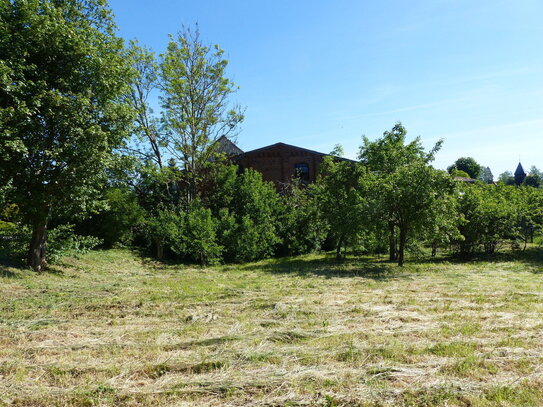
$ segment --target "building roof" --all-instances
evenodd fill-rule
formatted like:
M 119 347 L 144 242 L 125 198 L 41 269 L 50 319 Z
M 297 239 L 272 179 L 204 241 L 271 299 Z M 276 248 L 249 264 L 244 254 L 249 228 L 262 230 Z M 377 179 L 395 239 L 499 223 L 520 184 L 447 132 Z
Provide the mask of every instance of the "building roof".
M 296 146 L 280 142 L 274 144 L 266 146 L 256 149 L 244 152 L 235 157 L 238 158 L 242 158 L 247 155 L 268 150 L 279 147 L 283 147 L 291 149 L 295 149 L 307 152 L 313 154 L 323 156 L 332 156 L 331 154 L 324 153 Z M 355 161 L 343 157 L 333 156 L 333 157 L 339 160 L 346 161 L 350 161 L 354 162 Z
M 243 153 L 243 150 L 242 150 L 235 144 L 229 139 L 225 136 L 221 136 L 216 142 L 217 146 L 215 151 L 218 153 L 223 153 L 227 155 L 228 156 L 236 156 Z
M 520 162 L 519 163 L 516 170 L 515 171 L 514 175 L 526 175 L 526 174 Z

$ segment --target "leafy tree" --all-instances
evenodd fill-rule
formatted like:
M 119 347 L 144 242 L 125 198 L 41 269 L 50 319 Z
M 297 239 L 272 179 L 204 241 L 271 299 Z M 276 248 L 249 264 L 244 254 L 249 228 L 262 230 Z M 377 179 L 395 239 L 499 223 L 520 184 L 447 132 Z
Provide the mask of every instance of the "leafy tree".
M 181 237 L 174 249 L 178 254 L 182 254 L 203 265 L 218 263 L 221 257 L 222 248 L 217 242 L 217 233 L 218 223 L 212 216 L 210 209 L 202 207 L 197 201 L 193 201 L 190 210 L 185 214 L 183 227 L 181 233 Z
M 105 200 L 106 208 L 99 213 L 94 215 L 79 226 L 77 231 L 82 230 L 87 234 L 101 238 L 105 247 L 111 247 L 116 244 L 128 245 L 132 243 L 139 228 L 143 223 L 145 218 L 145 212 L 138 202 L 137 195 L 130 189 L 125 186 L 123 187 L 113 187 L 106 191 L 105 196 Z
M 150 105 L 149 100 L 152 93 L 158 91 L 160 78 L 159 77 L 158 66 L 154 54 L 149 48 L 140 46 L 136 41 L 131 41 L 128 53 L 128 60 L 132 66 L 135 74 L 131 82 L 131 91 L 127 96 L 127 102 L 136 114 L 134 118 L 135 122 L 134 131 L 136 147 L 134 148 L 127 145 L 125 148 L 131 153 L 141 158 L 145 161 L 154 162 L 159 168 L 163 168 L 163 151 L 165 144 L 164 136 L 160 131 L 159 121 Z
M 273 255 L 277 247 L 281 242 L 279 234 L 279 216 L 283 210 L 279 196 L 272 183 L 263 181 L 261 173 L 251 169 L 245 169 L 242 173 L 238 173 L 238 167 L 222 165 L 212 168 L 213 185 L 210 185 L 205 197 L 205 203 L 212 211 L 213 215 L 220 223 L 217 231 L 219 244 L 224 248 L 224 260 L 240 262 L 256 260 Z
M 236 90 L 235 85 L 224 75 L 228 62 L 223 56 L 224 52 L 217 45 L 212 48 L 202 43 L 198 30 L 186 29 L 175 37 L 171 36 L 166 52 L 162 56 L 160 67 L 162 90 L 163 119 L 167 130 L 166 141 L 169 152 L 180 165 L 182 171 L 186 204 L 197 196 L 198 188 L 214 154 L 217 140 L 222 136 L 235 136 L 240 122 L 244 119 L 240 107 L 229 105 L 229 98 Z
M 494 177 L 489 167 L 484 167 L 481 172 L 479 179 L 485 183 L 490 184 L 494 182 Z
M 408 238 L 426 234 L 428 230 L 435 230 L 435 227 L 449 227 L 451 214 L 450 209 L 446 207 L 447 197 L 454 192 L 454 183 L 446 173 L 435 169 L 428 165 L 424 161 L 420 160 L 405 166 L 399 167 L 395 172 L 382 178 L 379 184 L 377 201 L 379 206 L 386 208 L 388 219 L 399 231 L 398 244 L 398 265 L 403 267 L 405 249 Z
M 328 233 L 329 227 L 322 212 L 318 208 L 319 193 L 320 189 L 314 183 L 304 188 L 298 183 L 293 183 L 288 194 L 283 196 L 283 202 L 284 212 L 281 216 L 280 221 L 280 233 L 283 243 L 283 248 L 286 254 L 294 255 L 313 252 L 320 249 Z
M 472 184 L 474 185 L 463 185 L 461 193 L 458 197 L 458 207 L 460 215 L 465 221 L 458 227 L 463 238 L 456 242 L 461 254 L 468 255 L 477 252 L 481 247 L 488 255 L 497 251 L 501 242 L 518 236 L 517 219 L 518 208 L 511 199 L 511 194 L 515 191 L 511 186 L 499 185 L 497 186 Z
M 439 247 L 450 247 L 451 243 L 461 241 L 464 237 L 460 234 L 459 227 L 465 220 L 459 215 L 458 206 L 458 201 L 455 192 L 451 193 L 451 186 L 448 186 L 447 193 L 442 195 L 429 207 L 428 222 L 425 226 L 423 233 L 425 240 L 430 244 L 432 257 L 436 256 Z
M 339 144 L 336 144 L 330 153 L 330 155 L 338 157 L 340 157 L 344 156 L 344 149 L 342 145 L 338 143 Z
M 448 172 L 451 173 L 454 169 L 458 170 L 463 171 L 468 174 L 470 178 L 477 179 L 482 175 L 483 167 L 475 161 L 475 159 L 471 157 L 462 157 L 458 159 L 453 164 L 447 168 Z
M 103 0 L 68 0 L 64 1 L 42 0 L 14 0 L 0 2 L 0 184 L 10 183 L 13 187 L 8 199 L 18 205 L 24 220 L 33 230 L 26 263 L 36 271 L 41 271 L 46 263 L 47 227 L 52 212 L 57 211 L 67 214 L 80 215 L 90 210 L 97 201 L 98 189 L 104 183 L 105 169 L 111 159 L 112 150 L 120 145 L 127 132 L 131 112 L 123 101 L 127 81 L 131 74 L 123 59 L 123 41 L 116 36 L 112 15 Z
M 498 181 L 500 184 L 507 185 L 515 185 L 515 178 L 512 173 L 511 171 L 505 171 L 505 172 L 499 175 Z
M 534 235 L 536 231 L 540 231 L 543 226 L 543 190 L 525 186 L 520 188 L 509 188 L 505 190 L 506 194 L 506 198 L 510 206 L 516 209 L 515 213 L 516 217 L 515 224 L 515 228 L 516 236 L 510 236 L 514 238 L 517 237 L 523 244 L 523 250 L 526 248 L 529 241 L 533 242 Z
M 321 173 L 317 186 L 317 197 L 322 215 L 330 227 L 329 232 L 334 243 L 337 259 L 341 259 L 341 250 L 353 245 L 361 234 L 368 229 L 368 221 L 371 217 L 370 212 L 370 201 L 368 197 L 368 192 L 371 188 L 371 179 L 364 166 L 348 161 L 334 161 L 333 157 L 325 157 L 321 167 Z
M 536 188 L 539 188 L 543 182 L 543 175 L 535 166 L 531 166 L 530 172 L 524 179 L 522 183 L 522 185 L 528 186 Z
M 183 251 L 179 243 L 182 239 L 181 232 L 183 224 L 183 215 L 176 210 L 171 208 L 162 208 L 157 210 L 153 216 L 147 217 L 143 224 L 144 232 L 148 242 L 155 247 L 156 253 L 156 257 L 160 260 L 165 259 L 165 249 L 167 248 L 178 253 Z
M 450 175 L 453 177 L 471 178 L 469 174 L 464 171 L 454 168 L 450 171 Z
M 372 141 L 365 137 L 363 139 L 363 144 L 360 148 L 359 157 L 361 161 L 377 178 L 377 185 L 375 189 L 378 201 L 375 221 L 382 221 L 387 224 L 389 240 L 389 257 L 391 261 L 398 259 L 397 246 L 398 242 L 396 230 L 399 222 L 396 203 L 393 196 L 387 196 L 381 192 L 388 191 L 393 195 L 394 191 L 394 184 L 404 182 L 399 176 L 398 171 L 406 171 L 405 175 L 413 176 L 418 175 L 422 171 L 408 170 L 404 169 L 414 165 L 416 169 L 422 165 L 426 165 L 434 159 L 434 155 L 440 148 L 442 142 L 440 141 L 427 153 L 424 149 L 418 136 L 412 142 L 406 143 L 407 129 L 398 121 L 390 131 L 385 131 L 382 138 Z M 404 229 L 404 236 L 400 236 L 406 239 L 407 235 Z M 411 179 L 405 181 L 411 182 Z

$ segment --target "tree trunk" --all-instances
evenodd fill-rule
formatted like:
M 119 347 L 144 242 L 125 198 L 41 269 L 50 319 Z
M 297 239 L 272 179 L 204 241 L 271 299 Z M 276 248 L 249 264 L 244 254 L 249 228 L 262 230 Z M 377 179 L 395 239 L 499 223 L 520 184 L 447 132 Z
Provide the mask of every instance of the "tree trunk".
M 432 248 L 431 257 L 436 257 L 437 251 L 437 244 L 436 242 L 432 242 Z
M 341 253 L 341 249 L 344 243 L 345 238 L 343 233 L 339 238 L 337 243 L 336 250 L 336 260 L 341 260 L 342 258 Z
M 398 262 L 399 267 L 404 265 L 404 257 L 405 245 L 407 238 L 407 230 L 404 228 L 400 227 L 399 249 Z
M 389 222 L 388 227 L 389 225 L 389 260 L 394 262 L 397 258 L 396 248 L 395 233 L 395 227 L 393 223 L 394 222 Z
M 47 223 L 45 220 L 34 225 L 33 230 L 32 237 L 28 254 L 27 261 L 27 265 L 31 267 L 36 272 L 41 272 L 45 269 L 46 263 L 47 230 Z
M 162 243 L 159 239 L 155 239 L 156 251 L 157 259 L 159 260 L 163 260 L 164 258 L 164 247 Z

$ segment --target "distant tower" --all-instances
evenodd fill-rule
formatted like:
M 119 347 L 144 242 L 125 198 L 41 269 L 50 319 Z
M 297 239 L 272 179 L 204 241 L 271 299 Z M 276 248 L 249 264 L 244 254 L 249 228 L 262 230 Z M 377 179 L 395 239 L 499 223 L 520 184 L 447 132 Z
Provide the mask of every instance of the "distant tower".
M 525 178 L 526 178 L 526 174 L 520 162 L 519 163 L 516 170 L 514 174 L 515 182 L 515 183 L 517 186 L 521 185 Z

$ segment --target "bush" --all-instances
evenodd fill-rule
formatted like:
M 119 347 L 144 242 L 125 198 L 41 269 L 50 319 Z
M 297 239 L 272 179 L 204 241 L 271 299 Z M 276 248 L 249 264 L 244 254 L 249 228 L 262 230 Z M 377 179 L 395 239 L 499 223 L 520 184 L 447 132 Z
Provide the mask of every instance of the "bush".
M 279 195 L 271 183 L 263 181 L 260 173 L 249 168 L 238 175 L 236 166 L 222 166 L 215 169 L 214 184 L 206 198 L 206 202 L 210 208 L 214 217 L 218 220 L 218 227 L 217 232 L 219 245 L 224 247 L 224 260 L 239 262 L 258 260 L 273 255 L 281 240 L 278 233 L 278 219 L 282 209 Z
M 53 264 L 59 261 L 62 257 L 69 256 L 76 256 L 86 253 L 104 242 L 100 239 L 93 236 L 85 236 L 74 234 L 74 225 L 61 225 L 49 231 L 48 236 L 48 243 L 47 247 L 48 255 L 48 261 Z
M 215 264 L 220 261 L 222 248 L 217 242 L 217 221 L 212 217 L 211 210 L 206 208 L 200 207 L 196 201 L 191 207 L 184 217 L 184 225 L 183 229 L 179 235 L 181 238 L 178 242 L 177 249 L 182 249 L 177 252 L 203 265 L 211 264 Z
M 48 231 L 48 241 L 47 245 L 48 261 L 51 264 L 58 263 L 61 258 L 67 256 L 75 256 L 86 253 L 102 243 L 101 239 L 91 236 L 83 236 L 74 233 L 74 225 L 60 225 L 55 228 Z M 12 223 L 0 222 L 0 252 L 3 257 L 22 262 L 24 262 L 27 254 L 32 232 L 28 227 Z
M 291 255 L 295 255 L 313 252 L 320 250 L 326 238 L 329 228 L 329 226 L 318 207 L 317 198 L 316 196 L 318 192 L 314 186 L 303 188 L 293 183 L 290 193 L 283 197 L 283 211 L 280 224 L 281 228 L 280 235 L 282 239 L 282 251 L 286 254 Z

